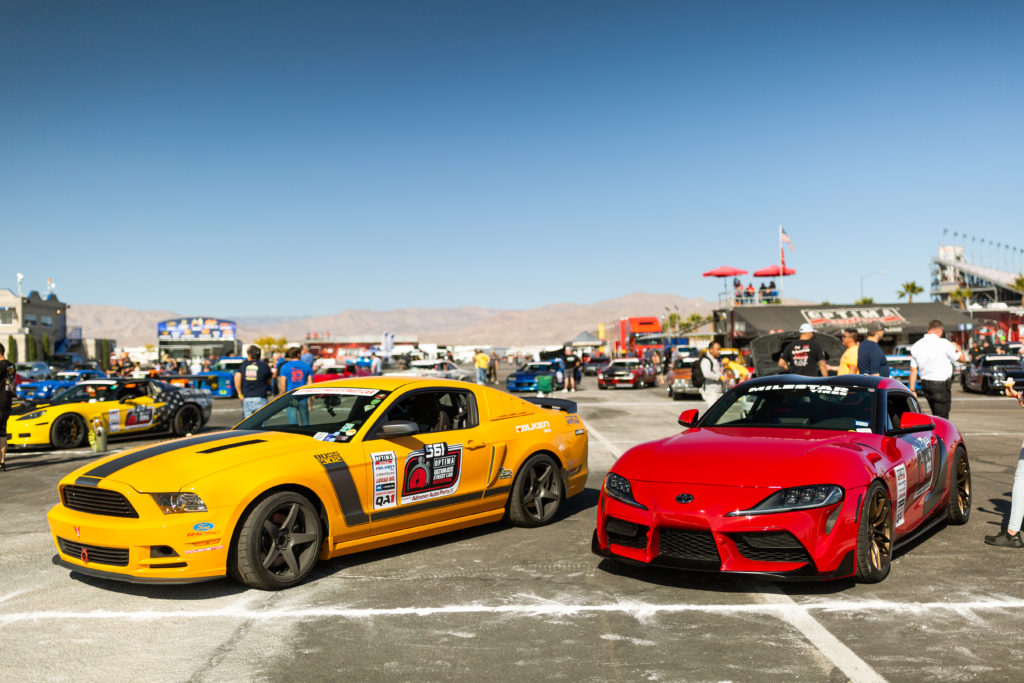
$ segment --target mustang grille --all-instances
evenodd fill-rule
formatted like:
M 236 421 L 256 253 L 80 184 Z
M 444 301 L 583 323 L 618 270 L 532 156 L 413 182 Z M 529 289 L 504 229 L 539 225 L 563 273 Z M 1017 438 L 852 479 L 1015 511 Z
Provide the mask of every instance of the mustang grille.
M 113 548 L 83 544 L 63 538 L 58 538 L 59 549 L 65 554 L 80 559 L 85 550 L 88 558 L 87 563 L 103 564 L 117 566 L 127 566 L 129 561 L 129 550 L 125 548 Z
M 811 559 L 805 548 L 791 533 L 784 531 L 771 532 L 736 534 L 733 538 L 739 551 L 745 558 L 756 561 L 777 562 L 793 562 L 810 563 Z
M 704 531 L 670 528 L 661 528 L 659 535 L 659 556 L 678 560 L 702 562 L 712 562 L 720 564 L 721 560 L 712 533 L 708 531 Z
M 100 515 L 122 517 L 139 518 L 138 514 L 129 501 L 119 492 L 106 489 L 69 485 L 62 489 L 62 503 L 69 509 Z

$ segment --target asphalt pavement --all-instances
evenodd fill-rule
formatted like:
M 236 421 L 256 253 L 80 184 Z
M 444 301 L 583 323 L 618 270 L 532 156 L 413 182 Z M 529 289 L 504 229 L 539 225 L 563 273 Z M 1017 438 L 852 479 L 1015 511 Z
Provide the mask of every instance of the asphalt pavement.
M 794 680 L 992 681 L 1016 679 L 1024 665 L 1024 583 L 1018 578 L 1024 551 L 986 547 L 981 536 L 998 530 L 1008 514 L 1012 475 L 1024 435 L 1024 412 L 1010 399 L 955 393 L 951 417 L 965 434 L 973 471 L 974 497 L 971 521 L 963 527 L 940 527 L 895 557 L 891 574 L 882 584 L 784 583 L 614 566 L 590 553 L 598 486 L 615 458 L 632 445 L 676 432 L 678 413 L 701 402 L 668 400 L 663 389 L 597 391 L 594 378 L 586 378 L 574 398 L 589 429 L 591 477 L 586 492 L 568 501 L 556 523 L 534 530 L 496 524 L 320 563 L 307 583 L 280 593 L 250 590 L 227 579 L 182 586 L 143 586 L 92 579 L 53 565 L 45 513 L 57 501 L 56 482 L 66 473 L 96 457 L 87 450 L 12 452 L 0 483 L 0 679 L 25 681 L 138 679 L 170 681 L 321 680 L 345 677 L 364 680 L 652 680 L 733 681 Z M 241 417 L 238 401 L 218 400 L 209 429 L 231 425 Z M 113 450 L 146 442 L 113 442 Z

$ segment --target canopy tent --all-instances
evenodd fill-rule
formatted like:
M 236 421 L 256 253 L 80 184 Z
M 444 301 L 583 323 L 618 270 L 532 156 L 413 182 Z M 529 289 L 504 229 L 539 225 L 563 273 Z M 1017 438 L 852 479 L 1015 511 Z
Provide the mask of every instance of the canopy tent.
M 724 265 L 703 273 L 703 277 L 716 277 L 720 278 L 733 277 L 746 274 L 749 272 L 739 268 Z
M 776 264 L 757 270 L 752 274 L 756 277 L 778 277 L 795 275 L 796 273 L 795 269 L 789 268 L 782 268 L 780 265 Z

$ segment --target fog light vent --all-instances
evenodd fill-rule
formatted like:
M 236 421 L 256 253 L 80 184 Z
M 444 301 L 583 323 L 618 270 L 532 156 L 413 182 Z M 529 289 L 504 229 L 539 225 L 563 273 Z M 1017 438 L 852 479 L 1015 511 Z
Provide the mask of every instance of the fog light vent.
M 151 546 L 150 554 L 151 558 L 158 558 L 179 557 L 178 553 L 170 546 L 162 545 L 158 546 Z

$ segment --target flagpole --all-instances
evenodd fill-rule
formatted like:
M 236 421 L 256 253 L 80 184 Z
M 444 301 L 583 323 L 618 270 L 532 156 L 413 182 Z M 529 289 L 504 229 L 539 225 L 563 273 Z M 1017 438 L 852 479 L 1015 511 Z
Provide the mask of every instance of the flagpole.
M 779 241 L 780 264 L 779 273 L 780 280 L 779 289 L 779 303 L 783 304 L 783 295 L 784 289 L 783 285 L 784 281 L 784 270 L 782 250 L 783 249 L 782 236 L 782 226 L 780 223 L 779 228 L 779 235 L 778 233 Z

